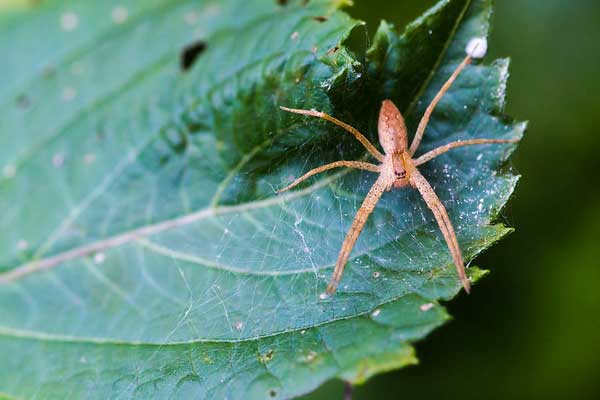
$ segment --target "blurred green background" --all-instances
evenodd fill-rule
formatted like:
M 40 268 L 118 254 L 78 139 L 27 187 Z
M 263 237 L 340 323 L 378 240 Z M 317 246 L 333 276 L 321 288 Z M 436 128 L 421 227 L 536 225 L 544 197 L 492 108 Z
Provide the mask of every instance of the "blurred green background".
M 354 399 L 600 399 L 600 177 L 600 0 L 497 0 L 489 58 L 511 57 L 512 62 L 508 93 L 507 113 L 519 120 L 530 120 L 529 130 L 513 161 L 513 169 L 522 175 L 516 194 L 504 212 L 504 222 L 516 228 L 516 232 L 476 260 L 476 264 L 492 270 L 492 274 L 477 285 L 471 295 L 464 295 L 447 305 L 455 320 L 416 346 L 421 365 L 379 376 L 354 390 Z M 347 10 L 355 17 L 367 21 L 371 36 L 382 18 L 402 27 L 434 4 L 436 0 L 355 0 L 355 6 Z M 332 382 L 306 399 L 342 399 L 343 388 L 341 382 Z

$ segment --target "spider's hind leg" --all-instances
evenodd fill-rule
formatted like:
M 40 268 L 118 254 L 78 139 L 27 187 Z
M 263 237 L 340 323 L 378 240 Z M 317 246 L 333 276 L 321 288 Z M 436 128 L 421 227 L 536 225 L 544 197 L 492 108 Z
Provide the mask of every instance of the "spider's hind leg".
M 409 150 L 410 154 L 414 155 L 420 144 L 431 116 L 435 108 L 444 95 L 446 94 L 456 79 L 466 66 L 470 64 L 472 59 L 471 55 L 467 55 L 444 84 L 429 105 L 426 110 L 420 121 Z

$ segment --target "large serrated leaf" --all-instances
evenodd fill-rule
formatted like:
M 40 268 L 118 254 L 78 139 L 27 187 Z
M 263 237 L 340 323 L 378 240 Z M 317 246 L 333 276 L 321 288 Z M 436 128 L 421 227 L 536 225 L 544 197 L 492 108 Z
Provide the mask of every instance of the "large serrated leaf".
M 384 22 L 366 53 L 364 27 L 336 8 L 340 1 L 277 1 L 121 0 L 117 2 L 46 2 L 22 15 L 1 17 L 0 48 L 9 56 L 0 80 L 0 308 L 0 393 L 19 398 L 288 398 L 310 391 L 332 376 L 359 383 L 377 373 L 416 362 L 411 345 L 449 318 L 437 301 L 452 298 L 460 288 L 449 254 L 433 218 L 416 193 L 406 189 L 385 194 L 361 235 L 335 298 L 321 297 L 346 231 L 374 177 L 367 173 L 341 172 L 314 179 L 296 191 L 276 197 L 275 190 L 310 168 L 333 160 L 363 157 L 363 151 L 347 133 L 322 122 L 279 112 L 280 105 L 327 110 L 376 138 L 375 120 L 381 99 L 391 98 L 402 108 L 412 131 L 430 99 L 462 58 L 469 38 L 487 35 L 491 6 L 489 1 L 444 0 L 401 34 Z M 516 177 L 500 170 L 513 146 L 487 146 L 454 150 L 422 168 L 448 209 L 468 260 L 510 231 L 492 222 L 515 188 Z M 438 106 L 420 151 L 458 138 L 521 136 L 525 127 L 502 115 L 508 63 L 503 60 L 468 68 Z M 189 69 L 181 70 L 181 51 L 200 42 L 200 52 Z M 472 267 L 469 274 L 475 279 L 483 273 Z

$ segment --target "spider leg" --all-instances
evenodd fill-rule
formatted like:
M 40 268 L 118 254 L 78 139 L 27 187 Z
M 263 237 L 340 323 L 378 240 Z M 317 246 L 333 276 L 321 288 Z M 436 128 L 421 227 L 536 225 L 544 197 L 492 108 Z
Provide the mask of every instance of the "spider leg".
M 411 168 L 410 175 L 410 181 L 419 192 L 426 203 L 433 213 L 446 242 L 457 270 L 459 277 L 466 292 L 470 293 L 470 283 L 466 275 L 461 251 L 451 222 L 444 206 L 429 183 L 420 173 L 416 168 Z
M 365 170 L 378 173 L 381 171 L 378 166 L 370 163 L 355 161 L 337 161 L 335 162 L 318 167 L 311 170 L 284 188 L 277 191 L 279 193 L 286 191 L 296 186 L 308 178 L 312 176 L 331 169 L 341 167 L 353 168 Z
M 351 227 L 346 236 L 338 257 L 332 277 L 326 291 L 330 295 L 334 294 L 340 281 L 346 264 L 352 250 L 369 216 L 372 212 L 386 188 L 386 179 L 380 176 L 373 185 L 364 200 L 359 210 L 356 215 Z
M 457 141 L 443 145 L 432 150 L 422 155 L 414 160 L 414 165 L 417 166 L 423 164 L 448 151 L 455 148 L 464 146 L 475 145 L 487 144 L 510 143 L 515 143 L 521 140 L 519 139 L 473 139 L 469 140 Z
M 439 102 L 444 95 L 449 89 L 455 80 L 465 67 L 471 62 L 472 58 L 468 55 L 456 69 L 437 94 L 427 108 L 419 124 L 409 151 L 411 155 L 414 155 L 419 146 L 432 113 Z
M 384 159 L 384 155 L 376 149 L 374 145 L 361 133 L 355 128 L 325 113 L 314 110 L 309 110 L 295 109 L 284 107 L 279 107 L 283 110 L 293 113 L 305 115 L 312 116 L 324 119 L 337 125 L 354 135 L 357 140 L 362 144 L 373 157 L 382 162 Z

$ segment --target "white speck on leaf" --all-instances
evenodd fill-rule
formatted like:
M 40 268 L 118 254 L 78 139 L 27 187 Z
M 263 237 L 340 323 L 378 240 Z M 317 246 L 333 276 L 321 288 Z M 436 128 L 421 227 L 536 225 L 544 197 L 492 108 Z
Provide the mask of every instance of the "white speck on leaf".
M 78 27 L 79 23 L 79 17 L 73 12 L 67 12 L 63 14 L 62 15 L 60 21 L 61 29 L 66 32 L 70 32 L 75 30 Z
M 189 25 L 193 25 L 197 22 L 198 18 L 198 16 L 197 12 L 193 11 L 190 11 L 184 14 L 184 21 Z
M 100 252 L 95 254 L 93 259 L 95 264 L 101 264 L 105 261 L 106 257 L 106 256 L 104 253 Z
M 298 31 L 294 31 L 291 35 L 290 37 L 292 40 L 296 40 L 299 36 L 299 32 Z
M 425 303 L 420 306 L 420 310 L 424 312 L 431 310 L 434 306 L 434 304 L 432 303 Z
M 240 321 L 239 321 L 235 323 L 235 329 L 238 330 L 242 330 L 244 326 L 244 323 Z
M 64 163 L 65 158 L 64 154 L 60 153 L 55 153 L 52 159 L 52 163 L 54 167 L 58 168 L 62 166 Z
M 96 158 L 95 154 L 91 153 L 88 153 L 84 155 L 84 163 L 90 165 L 88 164 L 92 164 L 96 159 Z
M 62 92 L 62 99 L 65 101 L 71 101 L 75 98 L 77 94 L 76 90 L 72 87 L 65 87 Z
M 306 361 L 311 362 L 315 360 L 317 356 L 317 353 L 314 351 L 310 351 L 306 356 Z
M 319 296 L 320 299 L 323 300 L 327 299 L 329 296 L 328 297 L 327 293 L 321 293 Z
M 112 10 L 111 15 L 112 21 L 118 24 L 124 23 L 127 20 L 128 16 L 128 11 L 125 7 L 121 6 L 117 6 Z
M 16 168 L 13 164 L 9 164 L 4 167 L 2 171 L 5 178 L 11 178 L 15 176 L 16 172 Z
M 371 317 L 376 317 L 380 315 L 381 311 L 380 309 L 377 309 L 373 311 L 371 315 L 373 316 Z
M 381 272 L 375 271 L 374 271 L 372 275 L 375 278 L 379 278 L 381 274 L 379 273 Z
M 17 249 L 21 251 L 27 250 L 29 246 L 28 242 L 26 240 L 22 239 L 18 241 L 17 245 Z

